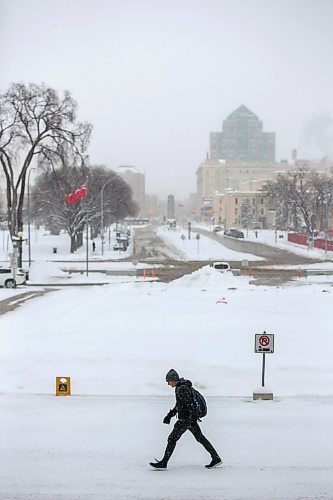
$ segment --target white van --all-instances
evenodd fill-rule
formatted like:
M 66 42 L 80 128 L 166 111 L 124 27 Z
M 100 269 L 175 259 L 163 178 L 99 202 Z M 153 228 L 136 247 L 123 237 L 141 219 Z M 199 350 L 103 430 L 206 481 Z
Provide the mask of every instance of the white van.
M 13 288 L 15 288 L 17 285 L 21 285 L 26 283 L 27 276 L 25 272 L 21 269 L 17 269 L 14 271 L 13 269 L 0 267 L 0 287 Z

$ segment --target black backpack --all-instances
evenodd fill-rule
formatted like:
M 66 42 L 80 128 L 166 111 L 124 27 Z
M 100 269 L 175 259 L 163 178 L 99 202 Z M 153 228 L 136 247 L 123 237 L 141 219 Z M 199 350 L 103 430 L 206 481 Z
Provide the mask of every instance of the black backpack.
M 194 405 L 194 410 L 195 416 L 199 419 L 200 419 L 207 415 L 207 405 L 205 399 L 201 393 L 192 387 L 191 386 L 192 397 Z

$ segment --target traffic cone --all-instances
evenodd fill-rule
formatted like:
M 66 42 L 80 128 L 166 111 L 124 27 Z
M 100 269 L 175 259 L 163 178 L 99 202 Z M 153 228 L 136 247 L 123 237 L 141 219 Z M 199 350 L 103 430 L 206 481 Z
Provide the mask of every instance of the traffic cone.
M 146 271 L 144 268 L 143 277 L 145 281 L 146 278 Z

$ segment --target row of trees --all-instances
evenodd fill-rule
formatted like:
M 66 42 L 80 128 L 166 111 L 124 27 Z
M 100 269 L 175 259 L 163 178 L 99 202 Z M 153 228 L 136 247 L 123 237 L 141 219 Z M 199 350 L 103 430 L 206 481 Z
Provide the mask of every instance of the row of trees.
M 310 234 L 317 230 L 325 230 L 327 227 L 328 217 L 332 210 L 333 204 L 333 170 L 329 173 L 325 173 L 304 167 L 299 167 L 294 170 L 286 174 L 279 175 L 276 180 L 268 183 L 265 188 L 268 198 L 269 208 L 276 211 L 276 227 L 283 228 L 287 228 L 291 226 L 295 231 L 306 228 L 306 231 Z
M 77 104 L 67 90 L 61 95 L 54 89 L 45 85 L 14 83 L 5 92 L 0 94 L 0 164 L 4 173 L 6 184 L 6 208 L 9 231 L 13 240 L 23 229 L 23 218 L 29 172 L 34 165 L 38 165 L 42 173 L 33 194 L 33 209 L 35 214 L 39 213 L 39 218 L 59 228 L 66 229 L 71 237 L 71 251 L 75 250 L 79 242 L 84 223 L 83 219 L 88 215 L 94 231 L 98 231 L 97 220 L 100 214 L 98 195 L 105 182 L 110 181 L 105 191 L 106 215 L 111 220 L 135 214 L 136 208 L 131 198 L 131 190 L 116 174 L 102 167 L 92 167 L 88 165 L 87 149 L 91 136 L 92 124 L 79 122 L 77 118 Z M 84 182 L 87 178 L 89 183 L 89 197 L 83 201 L 79 201 L 73 206 L 67 206 L 63 197 Z

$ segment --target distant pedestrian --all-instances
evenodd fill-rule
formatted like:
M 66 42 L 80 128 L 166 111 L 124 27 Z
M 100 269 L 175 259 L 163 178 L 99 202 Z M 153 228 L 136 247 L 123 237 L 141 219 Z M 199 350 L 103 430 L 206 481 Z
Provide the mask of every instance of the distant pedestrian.
M 96 246 L 95 242 L 93 240 L 92 244 L 92 248 L 93 252 L 95 252 Z
M 259 231 L 255 230 L 255 235 L 256 239 L 258 236 L 258 232 Z
M 188 430 L 192 433 L 195 438 L 208 452 L 211 456 L 211 462 L 204 467 L 209 469 L 222 464 L 222 460 L 212 445 L 203 434 L 199 426 L 194 404 L 192 382 L 179 377 L 178 373 L 172 368 L 166 375 L 166 380 L 169 386 L 175 389 L 176 405 L 165 417 L 162 422 L 169 425 L 171 420 L 178 412 L 178 419 L 175 424 L 173 429 L 168 438 L 167 446 L 162 460 L 155 462 L 149 462 L 152 467 L 158 469 L 166 469 L 169 460 L 175 448 L 177 442 L 184 433 Z

